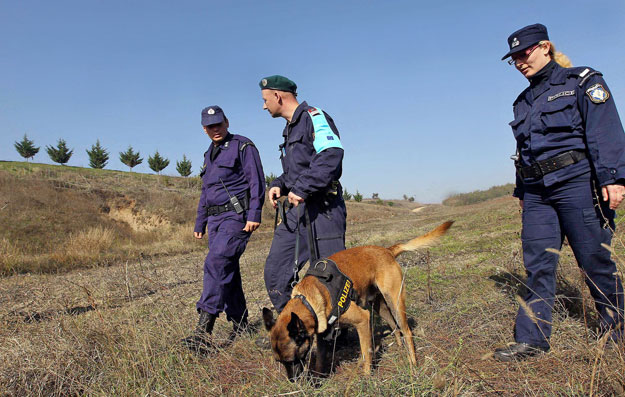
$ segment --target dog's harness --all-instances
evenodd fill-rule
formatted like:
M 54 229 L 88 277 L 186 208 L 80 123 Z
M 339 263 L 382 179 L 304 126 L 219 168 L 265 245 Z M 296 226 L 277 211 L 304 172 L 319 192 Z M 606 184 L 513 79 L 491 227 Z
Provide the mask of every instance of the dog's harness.
M 333 325 L 336 320 L 348 309 L 352 301 L 358 301 L 358 295 L 353 286 L 353 281 L 339 269 L 335 262 L 327 258 L 323 258 L 311 264 L 305 275 L 306 276 L 314 276 L 326 287 L 332 300 L 332 307 L 329 318 L 327 320 L 328 326 Z
M 300 299 L 304 305 L 309 311 L 312 315 L 314 319 L 315 323 L 315 325 L 316 327 L 318 323 L 318 319 L 316 314 L 314 310 L 304 295 L 298 294 L 300 295 L 297 295 L 293 298 Z

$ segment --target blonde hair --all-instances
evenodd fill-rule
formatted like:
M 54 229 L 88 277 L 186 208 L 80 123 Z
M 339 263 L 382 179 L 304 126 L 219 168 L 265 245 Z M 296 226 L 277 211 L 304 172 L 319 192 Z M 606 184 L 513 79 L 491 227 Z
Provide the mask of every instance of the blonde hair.
M 572 67 L 573 65 L 569 58 L 564 54 L 562 52 L 556 51 L 555 46 L 551 41 L 544 40 L 539 42 L 539 45 L 542 45 L 546 43 L 550 44 L 549 54 L 552 59 L 561 66 L 567 68 Z

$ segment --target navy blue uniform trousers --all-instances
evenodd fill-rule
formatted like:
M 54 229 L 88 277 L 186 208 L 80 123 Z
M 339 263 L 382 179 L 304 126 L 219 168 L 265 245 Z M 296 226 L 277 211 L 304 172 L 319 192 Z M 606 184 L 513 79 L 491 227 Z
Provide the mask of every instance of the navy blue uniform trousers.
M 534 319 L 521 306 L 517 315 L 515 327 L 515 341 L 549 347 L 549 338 L 551 333 L 552 311 L 555 299 L 557 254 L 545 251 L 549 248 L 560 250 L 565 236 L 566 236 L 578 263 L 585 274 L 585 281 L 589 288 L 600 316 L 601 325 L 604 330 L 615 328 L 614 337 L 621 336 L 623 323 L 623 289 L 620 278 L 615 274 L 616 267 L 610 256 L 610 252 L 600 244 L 610 245 L 612 234 L 610 228 L 614 229 L 614 211 L 596 195 L 591 174 L 587 173 L 549 187 L 534 188 L 530 185 L 525 185 L 523 216 L 522 241 L 524 264 L 526 269 L 528 293 L 524 298 L 527 305 L 533 313 Z
M 310 251 L 308 247 L 308 237 L 305 225 L 305 211 L 308 207 L 310 220 L 312 225 L 313 237 L 316 241 L 318 250 L 317 257 L 323 258 L 345 249 L 346 211 L 344 200 L 337 197 L 327 205 L 322 202 L 308 201 L 299 205 L 299 219 L 297 215 L 298 210 L 295 206 L 287 211 L 287 221 L 283 222 L 276 228 L 268 257 L 265 264 L 264 273 L 265 283 L 272 305 L 280 313 L 290 298 L 292 289 L 291 284 L 294 280 L 295 250 L 296 237 L 299 233 L 299 252 L 297 268 L 300 269 L 310 257 Z M 299 221 L 299 232 L 297 228 Z
M 242 230 L 246 224 L 245 214 L 236 214 L 233 210 L 214 216 L 209 216 L 207 224 L 207 229 L 209 245 L 209 250 L 204 263 L 203 289 L 201 297 L 196 306 L 198 310 L 202 310 L 217 316 L 220 312 L 225 312 L 229 321 L 239 322 L 247 317 L 246 301 L 243 291 L 239 264 L 239 260 L 244 251 L 251 234 Z

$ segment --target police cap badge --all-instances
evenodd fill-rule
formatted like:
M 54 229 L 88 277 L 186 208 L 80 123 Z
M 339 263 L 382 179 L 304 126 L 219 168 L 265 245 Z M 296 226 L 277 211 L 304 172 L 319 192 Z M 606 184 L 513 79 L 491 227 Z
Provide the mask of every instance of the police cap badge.
M 222 123 L 225 119 L 225 115 L 222 109 L 218 106 L 210 106 L 203 109 L 201 113 L 201 122 L 202 126 L 205 126 Z

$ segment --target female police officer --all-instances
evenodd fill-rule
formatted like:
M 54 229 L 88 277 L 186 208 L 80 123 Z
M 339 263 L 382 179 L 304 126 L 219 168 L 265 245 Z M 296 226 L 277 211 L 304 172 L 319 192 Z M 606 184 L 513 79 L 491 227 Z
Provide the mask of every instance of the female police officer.
M 512 33 L 508 39 L 510 50 L 502 59 L 511 57 L 510 63 L 529 80 L 529 85 L 514 102 L 514 120 L 510 124 L 517 142 L 517 181 L 514 196 L 519 198 L 523 213 L 522 244 L 528 291 L 515 323 L 515 344 L 495 351 L 495 358 L 504 361 L 525 358 L 548 350 L 556 281 L 555 273 L 558 255 L 545 250 L 549 248 L 560 250 L 565 235 L 582 270 L 599 313 L 602 329 L 611 333 L 612 340 L 620 340 L 623 335 L 623 288 L 610 254 L 601 244 L 610 244 L 615 210 L 623 199 L 625 192 L 625 136 L 612 96 L 600 73 L 588 67 L 567 67 L 567 58 L 556 52 L 544 25 L 534 24 Z

